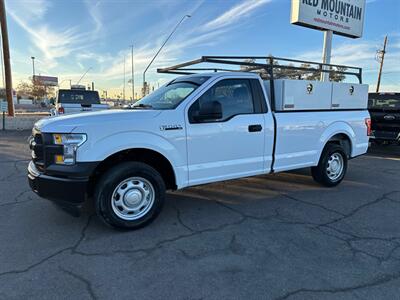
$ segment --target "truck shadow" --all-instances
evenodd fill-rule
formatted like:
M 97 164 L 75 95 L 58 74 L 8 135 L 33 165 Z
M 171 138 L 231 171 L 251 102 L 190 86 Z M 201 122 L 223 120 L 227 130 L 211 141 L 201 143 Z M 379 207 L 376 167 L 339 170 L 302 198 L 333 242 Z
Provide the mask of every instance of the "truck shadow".
M 368 151 L 368 155 L 377 156 L 387 158 L 400 158 L 400 145 L 392 144 L 385 144 L 379 145 L 372 143 L 369 148 Z

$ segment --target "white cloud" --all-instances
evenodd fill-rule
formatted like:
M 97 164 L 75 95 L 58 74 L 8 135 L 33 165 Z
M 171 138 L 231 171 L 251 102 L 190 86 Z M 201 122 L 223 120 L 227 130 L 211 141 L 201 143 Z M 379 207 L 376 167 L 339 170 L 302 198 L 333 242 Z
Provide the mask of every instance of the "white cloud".
M 100 9 L 101 2 L 97 0 L 85 0 L 85 5 L 86 3 L 87 9 L 89 14 L 92 19 L 95 26 L 94 32 L 98 33 L 103 27 L 101 10 Z
M 24 17 L 24 19 L 31 21 L 32 20 L 39 20 L 44 17 L 51 6 L 51 2 L 46 0 L 27 0 L 23 1 L 6 1 L 7 10 L 11 10 L 15 12 Z
M 359 67 L 363 68 L 363 82 L 369 84 L 370 90 L 375 90 L 379 64 L 376 58 L 376 51 L 382 47 L 381 41 L 373 40 L 356 41 L 352 40 L 351 42 L 346 42 L 332 48 L 332 54 L 331 63 Z M 400 91 L 400 52 L 398 45 L 400 41 L 397 36 L 389 36 L 389 41 L 383 67 L 381 90 L 384 91 Z M 318 62 L 322 60 L 322 50 L 312 50 L 299 55 L 296 58 L 305 60 Z
M 224 13 L 213 20 L 205 24 L 203 28 L 205 30 L 211 30 L 221 28 L 232 24 L 238 21 L 244 17 L 248 16 L 261 6 L 271 2 L 271 0 L 246 0 L 233 7 Z
M 33 46 L 37 49 L 42 52 L 42 71 L 47 72 L 57 67 L 59 58 L 66 57 L 75 51 L 81 50 L 87 46 L 93 38 L 93 32 L 81 32 L 80 27 L 76 26 L 66 28 L 54 29 L 54 26 L 45 22 L 45 18 L 51 8 L 52 2 L 45 0 L 28 0 L 24 1 L 15 1 L 9 2 L 8 13 L 17 24 L 26 31 Z M 101 24 L 97 20 L 96 31 Z
M 367 72 L 377 68 L 376 54 L 377 50 L 381 47 L 377 41 L 364 41 L 360 42 L 352 41 L 341 44 L 333 48 L 331 62 L 334 64 L 339 64 L 362 67 Z M 398 49 L 398 43 L 400 42 L 393 39 L 393 44 L 388 44 L 387 52 L 385 58 L 385 70 L 389 72 L 400 72 L 400 52 Z M 314 50 L 312 51 L 308 51 L 298 56 L 296 58 L 313 61 L 321 61 L 322 51 Z

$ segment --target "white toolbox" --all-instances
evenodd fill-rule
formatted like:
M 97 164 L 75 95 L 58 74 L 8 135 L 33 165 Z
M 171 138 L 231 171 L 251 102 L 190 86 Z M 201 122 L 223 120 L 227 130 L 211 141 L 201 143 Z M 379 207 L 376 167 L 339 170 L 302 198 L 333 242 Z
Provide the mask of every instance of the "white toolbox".
M 332 85 L 332 109 L 367 109 L 368 101 L 368 85 L 364 84 L 339 83 L 334 82 Z
M 274 80 L 275 100 L 275 111 L 322 110 L 351 109 L 367 109 L 368 99 L 368 85 L 364 84 L 358 84 L 314 81 L 302 80 L 280 79 Z M 271 100 L 270 87 L 270 81 L 267 80 L 263 83 Z
M 305 110 L 327 110 L 331 109 L 331 100 L 332 84 L 329 82 L 312 81 L 302 80 L 276 79 L 278 80 L 274 80 L 275 100 L 275 110 L 278 111 Z M 269 95 L 270 95 L 270 85 L 269 81 L 264 81 L 265 86 Z

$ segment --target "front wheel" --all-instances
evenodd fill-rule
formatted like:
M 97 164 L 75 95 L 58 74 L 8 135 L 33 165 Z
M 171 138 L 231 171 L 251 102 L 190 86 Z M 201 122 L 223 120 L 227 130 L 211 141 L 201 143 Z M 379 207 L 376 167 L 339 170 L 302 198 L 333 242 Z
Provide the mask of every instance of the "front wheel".
M 114 227 L 128 229 L 136 229 L 144 226 L 151 222 L 160 213 L 165 197 L 165 184 L 160 174 L 153 168 L 146 164 L 139 162 L 124 162 L 114 167 L 105 173 L 97 184 L 95 191 L 95 199 L 96 211 L 98 215 L 105 223 Z
M 315 181 L 323 185 L 328 187 L 332 187 L 338 185 L 343 179 L 346 173 L 347 169 L 347 165 L 348 161 L 347 156 L 344 150 L 341 146 L 334 144 L 328 144 L 323 151 L 318 164 L 316 167 L 312 167 L 311 170 L 312 176 Z

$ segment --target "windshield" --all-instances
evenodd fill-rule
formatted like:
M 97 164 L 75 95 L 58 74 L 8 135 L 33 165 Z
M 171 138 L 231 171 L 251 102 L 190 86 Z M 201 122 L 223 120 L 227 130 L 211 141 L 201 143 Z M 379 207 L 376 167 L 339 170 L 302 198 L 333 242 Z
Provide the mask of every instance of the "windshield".
M 58 97 L 58 103 L 71 103 L 77 104 L 75 103 L 82 104 L 100 104 L 100 101 L 99 96 L 97 91 L 74 90 L 59 90 Z
M 176 80 L 172 82 L 167 85 L 160 88 L 155 91 L 134 104 L 132 108 L 166 109 L 174 109 L 195 90 L 202 84 L 195 80 L 186 79 L 188 80 L 181 79 L 183 80 Z
M 395 93 L 397 94 L 370 94 L 369 97 L 368 108 L 370 109 L 383 110 L 400 110 L 400 94 Z

